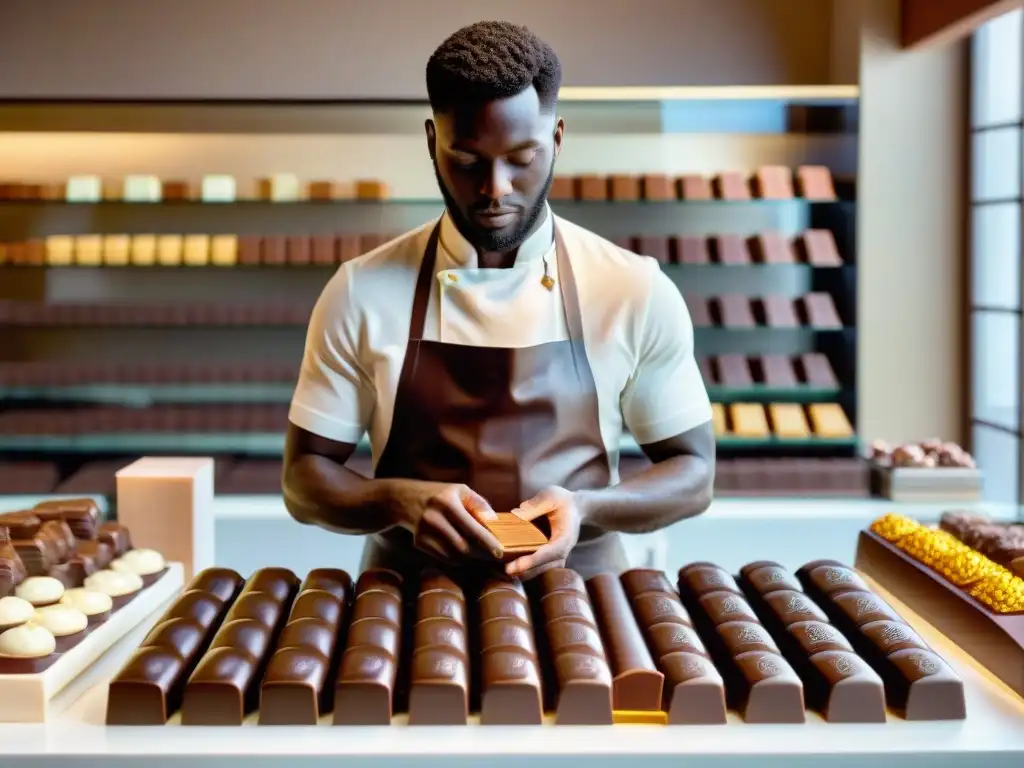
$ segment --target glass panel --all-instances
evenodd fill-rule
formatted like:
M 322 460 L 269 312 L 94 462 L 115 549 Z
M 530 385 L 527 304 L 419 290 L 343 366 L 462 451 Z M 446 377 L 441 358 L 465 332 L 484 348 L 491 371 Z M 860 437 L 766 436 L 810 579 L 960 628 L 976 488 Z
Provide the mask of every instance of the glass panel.
M 984 477 L 984 499 L 991 502 L 1015 504 L 1019 504 L 1020 456 L 1020 439 L 1014 435 L 981 425 L 975 425 L 973 429 L 973 454 Z
M 984 306 L 1015 309 L 1020 307 L 1020 262 L 1021 206 L 1017 203 L 1007 203 L 975 206 L 972 213 L 972 304 Z
M 1006 14 L 981 26 L 976 33 L 972 47 L 972 124 L 977 127 L 1019 120 L 1022 114 L 1022 31 L 1024 27 L 1024 12 L 1018 10 Z
M 1004 128 L 975 134 L 973 140 L 972 199 L 979 201 L 1017 198 L 1021 195 L 1020 182 L 1020 145 L 1021 141 L 1019 128 Z
M 1010 313 L 975 311 L 972 315 L 972 330 L 973 418 L 1017 430 L 1019 425 L 1020 316 Z

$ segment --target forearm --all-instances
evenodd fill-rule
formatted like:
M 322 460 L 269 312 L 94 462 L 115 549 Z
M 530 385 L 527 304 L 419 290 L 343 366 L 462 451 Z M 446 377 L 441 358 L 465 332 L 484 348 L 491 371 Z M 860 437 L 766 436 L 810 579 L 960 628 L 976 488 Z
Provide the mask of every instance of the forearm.
M 296 521 L 347 534 L 374 534 L 392 527 L 399 522 L 398 510 L 401 503 L 401 480 L 371 480 L 326 457 L 308 454 L 298 458 L 288 464 L 283 477 L 283 491 L 286 508 Z

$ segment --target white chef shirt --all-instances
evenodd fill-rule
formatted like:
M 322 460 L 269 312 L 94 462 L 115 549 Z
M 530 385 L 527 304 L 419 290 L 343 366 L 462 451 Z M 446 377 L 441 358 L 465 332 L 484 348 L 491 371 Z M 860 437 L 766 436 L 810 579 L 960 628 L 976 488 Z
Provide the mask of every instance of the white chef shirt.
M 569 338 L 559 286 L 550 291 L 540 283 L 545 273 L 559 281 L 552 233 L 555 221 L 564 240 L 578 289 L 585 347 L 598 392 L 601 434 L 612 463 L 613 482 L 617 482 L 619 443 L 625 429 L 642 445 L 672 437 L 711 420 L 711 404 L 694 356 L 693 326 L 682 295 L 653 258 L 636 255 L 549 212 L 544 222 L 520 247 L 514 266 L 504 270 L 479 268 L 475 249 L 460 234 L 447 214 L 442 215 L 435 278 L 432 282 L 423 339 L 451 344 L 519 348 Z M 435 220 L 339 267 L 319 298 L 311 318 L 299 378 L 290 409 L 291 423 L 334 442 L 356 443 L 368 432 L 375 466 L 381 456 L 391 428 L 396 393 L 407 346 L 417 276 Z

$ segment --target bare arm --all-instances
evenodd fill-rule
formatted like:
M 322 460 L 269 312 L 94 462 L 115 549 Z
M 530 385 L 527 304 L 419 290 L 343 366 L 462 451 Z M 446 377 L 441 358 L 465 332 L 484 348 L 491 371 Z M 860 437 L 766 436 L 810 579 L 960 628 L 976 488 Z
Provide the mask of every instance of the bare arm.
M 395 481 L 371 480 L 344 466 L 356 449 L 356 444 L 333 441 L 314 434 L 289 423 L 287 430 L 282 481 L 285 504 L 292 517 L 299 522 L 319 526 L 336 532 L 352 534 L 373 534 L 397 524 Z
M 605 489 L 577 492 L 575 497 L 583 522 L 605 530 L 633 533 L 642 533 L 657 530 L 683 519 L 700 514 L 708 508 L 712 500 L 716 449 L 711 422 L 707 422 L 671 438 L 640 446 L 654 464 L 642 473 L 620 484 Z

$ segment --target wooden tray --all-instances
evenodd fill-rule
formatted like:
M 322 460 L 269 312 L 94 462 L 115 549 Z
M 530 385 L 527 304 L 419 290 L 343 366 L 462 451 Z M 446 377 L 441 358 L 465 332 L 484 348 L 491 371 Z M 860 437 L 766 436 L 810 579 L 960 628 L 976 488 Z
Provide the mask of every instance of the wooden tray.
M 983 481 L 981 470 L 966 468 L 894 468 L 873 464 L 872 469 L 872 488 L 877 495 L 895 501 L 920 502 L 969 502 L 981 500 Z
M 79 643 L 63 654 L 48 669 L 36 674 L 18 674 L 0 675 L 0 723 L 40 723 L 46 721 L 50 700 L 115 644 L 155 612 L 161 611 L 182 589 L 184 584 L 183 567 L 181 563 L 170 563 L 167 572 L 153 585 L 144 589 L 129 603 L 111 615 L 107 621 L 97 626 Z
M 855 565 L 936 628 L 1000 679 L 1019 695 L 1024 697 L 1024 614 L 997 614 L 939 575 L 907 555 L 871 531 L 862 531 L 859 537 Z

